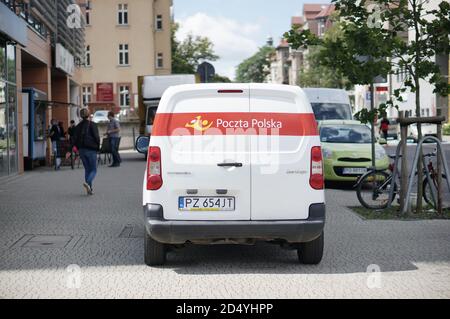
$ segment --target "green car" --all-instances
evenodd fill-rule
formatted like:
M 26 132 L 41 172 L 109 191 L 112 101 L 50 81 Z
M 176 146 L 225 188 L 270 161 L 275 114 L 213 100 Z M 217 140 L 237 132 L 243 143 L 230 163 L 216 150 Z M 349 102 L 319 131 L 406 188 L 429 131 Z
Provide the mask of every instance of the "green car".
M 324 173 L 326 181 L 357 181 L 358 178 L 367 172 L 372 165 L 371 146 L 371 131 L 369 127 L 357 121 L 352 121 L 334 120 L 332 121 L 323 121 L 319 123 L 320 135 L 322 146 L 324 165 Z M 388 169 L 389 165 L 389 159 L 383 147 L 377 141 L 376 148 L 376 167 L 379 169 Z

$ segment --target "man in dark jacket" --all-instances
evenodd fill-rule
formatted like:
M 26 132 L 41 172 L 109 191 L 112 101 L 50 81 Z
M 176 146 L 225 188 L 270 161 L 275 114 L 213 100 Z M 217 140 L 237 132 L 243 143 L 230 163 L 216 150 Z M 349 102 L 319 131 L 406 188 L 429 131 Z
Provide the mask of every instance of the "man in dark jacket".
M 90 114 L 88 109 L 82 109 L 80 113 L 82 120 L 75 128 L 74 145 L 78 148 L 81 160 L 82 160 L 85 170 L 85 182 L 83 185 L 88 195 L 93 195 L 93 182 L 97 173 L 97 154 L 100 147 L 100 139 L 98 127 L 94 122 L 89 121 Z
M 49 134 L 52 144 L 52 149 L 55 159 L 55 169 L 59 171 L 61 164 L 61 160 L 60 155 L 62 154 L 58 154 L 58 142 L 60 142 L 64 137 L 64 133 L 59 124 L 57 120 L 53 119 L 51 121 L 51 126 Z

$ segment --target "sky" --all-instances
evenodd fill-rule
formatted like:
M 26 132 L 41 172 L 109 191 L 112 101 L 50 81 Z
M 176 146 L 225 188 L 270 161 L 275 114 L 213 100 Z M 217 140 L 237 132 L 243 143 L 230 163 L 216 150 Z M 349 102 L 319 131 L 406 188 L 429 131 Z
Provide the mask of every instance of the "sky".
M 257 52 L 258 48 L 265 44 L 269 36 L 273 37 L 275 44 L 278 44 L 284 32 L 289 30 L 292 16 L 301 15 L 304 3 L 331 3 L 326 0 L 279 0 L 275 1 L 271 0 L 174 0 L 174 20 L 180 24 L 180 29 L 177 35 L 178 40 L 182 40 L 189 34 L 208 37 L 213 42 L 215 53 L 221 57 L 218 61 L 213 62 L 217 73 L 234 79 L 236 66 L 245 59 Z

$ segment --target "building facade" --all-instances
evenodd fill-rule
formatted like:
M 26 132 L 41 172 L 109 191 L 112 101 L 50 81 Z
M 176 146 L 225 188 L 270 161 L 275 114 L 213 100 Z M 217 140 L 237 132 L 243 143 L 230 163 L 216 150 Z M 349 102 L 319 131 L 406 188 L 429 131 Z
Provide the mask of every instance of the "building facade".
M 171 12 L 172 0 L 89 0 L 84 10 L 86 25 L 85 61 L 82 71 L 82 86 L 83 103 L 93 111 L 100 110 L 112 110 L 126 117 L 134 117 L 138 104 L 138 76 L 151 75 L 166 75 L 171 74 Z
M 271 58 L 271 73 L 267 81 L 271 83 L 295 85 L 300 85 L 300 71 L 309 67 L 307 58 L 310 51 L 303 49 L 292 49 L 289 45 L 283 38 L 280 43 L 276 48 L 276 52 Z M 335 6 L 330 4 L 304 4 L 303 9 L 303 15 L 292 17 L 291 22 L 291 26 L 303 29 L 307 29 L 317 36 L 321 38 L 332 25 L 331 17 L 335 10 Z
M 83 58 L 84 36 L 82 24 L 71 24 L 72 19 L 76 22 L 79 17 L 75 0 L 0 0 L 0 178 L 22 172 L 26 169 L 32 169 L 37 164 L 49 164 L 51 156 L 51 148 L 47 140 L 48 127 L 52 118 L 62 122 L 66 130 L 70 119 L 76 119 L 81 103 L 81 74 L 78 67 Z
M 441 116 L 445 116 L 449 121 L 449 101 L 448 97 L 442 97 L 434 92 L 435 87 L 425 80 L 420 80 L 420 103 L 421 107 L 420 112 L 420 117 Z M 407 79 L 407 73 L 405 69 L 397 68 L 393 73 L 388 76 L 387 83 L 376 84 L 375 105 L 377 106 L 381 103 L 385 102 L 393 96 L 395 90 L 400 89 L 404 87 L 404 83 Z M 414 92 L 406 91 L 402 96 L 402 101 L 396 103 L 398 108 L 390 108 L 387 114 L 389 118 L 398 118 L 399 112 L 403 112 L 406 117 L 416 117 L 416 96 Z M 370 107 L 370 95 L 368 86 L 356 86 L 356 111 L 360 111 L 361 109 Z M 449 72 L 449 55 L 438 55 L 429 59 L 438 65 L 443 76 L 448 78 Z M 437 0 L 430 0 L 423 3 L 424 10 L 429 11 L 437 9 L 441 1 Z M 404 41 L 409 42 L 415 40 L 415 32 L 412 28 L 410 31 L 402 34 Z M 425 15 L 424 19 L 430 20 L 434 19 L 434 15 Z

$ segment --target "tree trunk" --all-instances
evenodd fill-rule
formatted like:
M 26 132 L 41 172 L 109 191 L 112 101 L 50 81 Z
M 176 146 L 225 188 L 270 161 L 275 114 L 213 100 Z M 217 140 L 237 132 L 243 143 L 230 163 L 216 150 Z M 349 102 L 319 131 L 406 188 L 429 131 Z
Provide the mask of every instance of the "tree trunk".
M 418 171 L 417 180 L 417 194 L 416 213 L 418 214 L 422 213 L 423 207 L 423 195 L 422 182 L 424 178 L 422 157 L 423 153 L 421 149 L 420 151 L 419 160 L 417 166 L 417 173 Z M 421 113 L 420 92 L 420 79 L 416 78 L 416 116 L 417 118 L 421 117 Z M 418 136 L 418 142 L 420 142 L 422 138 L 422 132 L 420 123 L 417 124 Z
M 418 11 L 420 7 L 416 0 L 413 0 L 412 4 L 412 8 L 414 16 L 415 39 L 416 45 L 415 55 L 414 78 L 416 90 L 416 116 L 417 118 L 421 117 L 420 84 L 420 78 L 418 74 L 418 67 L 421 62 L 421 51 L 418 43 L 420 43 L 421 37 L 419 26 L 419 21 L 421 18 L 421 12 Z M 422 213 L 423 207 L 423 191 L 422 187 L 423 175 L 423 162 L 422 151 L 420 151 L 419 160 L 417 166 L 417 173 L 418 171 L 417 180 L 417 196 L 416 213 L 418 214 Z M 420 122 L 417 124 L 418 134 L 418 142 L 420 142 L 422 138 L 422 131 Z

